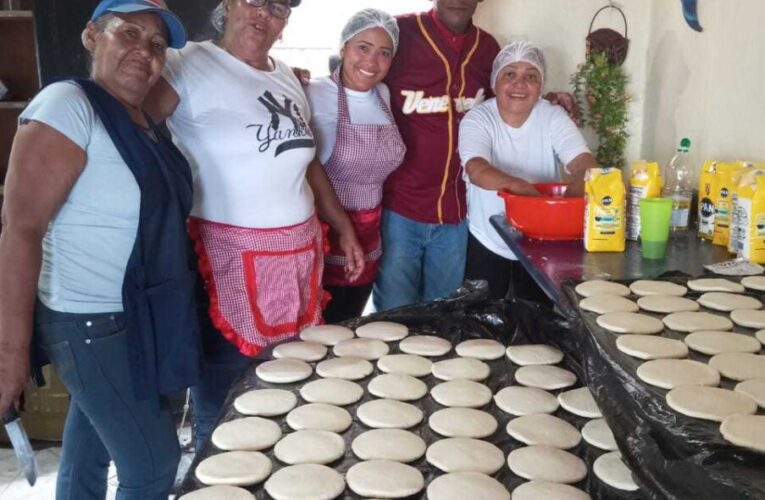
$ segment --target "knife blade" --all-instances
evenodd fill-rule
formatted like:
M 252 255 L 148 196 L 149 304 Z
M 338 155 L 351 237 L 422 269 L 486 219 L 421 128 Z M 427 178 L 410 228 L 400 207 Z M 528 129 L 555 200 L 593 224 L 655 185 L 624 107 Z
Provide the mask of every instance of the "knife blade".
M 2 417 L 6 432 L 10 440 L 19 464 L 30 486 L 34 486 L 37 478 L 37 466 L 35 456 L 30 442 L 15 408 L 12 407 L 4 413 Z

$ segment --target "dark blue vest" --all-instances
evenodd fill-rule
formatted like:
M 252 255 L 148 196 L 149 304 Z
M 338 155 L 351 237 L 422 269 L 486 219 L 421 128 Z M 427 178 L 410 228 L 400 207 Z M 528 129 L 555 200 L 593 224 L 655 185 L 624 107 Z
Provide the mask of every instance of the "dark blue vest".
M 154 130 L 157 141 L 153 141 L 132 120 L 123 105 L 102 88 L 90 80 L 75 79 L 87 96 L 95 112 L 100 118 L 121 156 L 133 174 L 141 192 L 139 223 L 135 243 L 127 265 L 122 291 L 133 384 L 137 398 L 143 400 L 184 389 L 196 383 L 200 372 L 199 330 L 194 295 L 196 268 L 191 244 L 186 231 L 186 221 L 192 205 L 192 175 L 187 161 L 172 143 Z

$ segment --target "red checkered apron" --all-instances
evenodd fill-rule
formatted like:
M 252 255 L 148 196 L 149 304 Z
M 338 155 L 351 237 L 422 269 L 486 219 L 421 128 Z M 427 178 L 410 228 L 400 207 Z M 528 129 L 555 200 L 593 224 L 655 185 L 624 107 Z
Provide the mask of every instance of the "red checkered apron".
M 223 224 L 192 217 L 188 224 L 199 260 L 199 267 L 210 298 L 210 315 L 216 328 L 245 355 L 255 356 L 268 344 L 293 336 L 304 328 L 321 323 L 323 292 L 321 285 L 323 266 L 322 236 L 319 221 L 315 215 L 295 226 L 267 229 L 254 229 Z
M 382 191 L 383 181 L 402 163 L 406 148 L 388 106 L 375 87 L 374 91 L 380 106 L 389 115 L 390 123 L 385 125 L 359 124 L 351 123 L 346 94 L 337 69 L 332 76 L 338 87 L 338 119 L 334 149 L 325 166 L 327 174 L 341 203 L 351 219 L 364 252 L 365 268 L 359 279 L 352 283 L 345 280 L 344 269 L 347 260 L 339 245 L 339 235 L 331 228 L 328 235 L 330 248 L 325 257 L 324 284 L 334 286 L 354 286 L 372 282 L 376 275 L 382 253 L 380 233 Z

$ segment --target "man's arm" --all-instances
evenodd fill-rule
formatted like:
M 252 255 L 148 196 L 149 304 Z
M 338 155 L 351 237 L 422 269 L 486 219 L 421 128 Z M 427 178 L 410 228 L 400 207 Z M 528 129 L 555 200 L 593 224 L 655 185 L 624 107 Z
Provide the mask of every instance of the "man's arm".
M 42 257 L 41 242 L 50 221 L 64 202 L 85 165 L 85 152 L 73 142 L 56 130 L 40 122 L 30 121 L 20 125 L 11 150 L 2 214 L 3 228 L 0 237 L 0 413 L 4 412 L 17 401 L 29 377 L 29 348 L 32 332 L 33 312 Z
M 307 172 L 307 180 L 314 193 L 319 217 L 333 228 L 339 236 L 339 244 L 345 255 L 347 262 L 345 269 L 346 279 L 353 282 L 360 276 L 365 266 L 363 250 L 358 240 L 352 223 L 345 210 L 338 200 L 333 188 L 321 164 L 318 159 L 314 159 L 309 166 Z
M 164 77 L 160 77 L 149 92 L 144 101 L 144 109 L 156 124 L 164 121 L 172 115 L 180 102 L 180 99 L 177 93 Z
M 588 169 L 598 167 L 597 162 L 591 153 L 582 153 L 567 164 L 565 168 L 571 179 L 570 185 L 566 192 L 566 196 L 571 197 L 584 196 L 584 178 Z

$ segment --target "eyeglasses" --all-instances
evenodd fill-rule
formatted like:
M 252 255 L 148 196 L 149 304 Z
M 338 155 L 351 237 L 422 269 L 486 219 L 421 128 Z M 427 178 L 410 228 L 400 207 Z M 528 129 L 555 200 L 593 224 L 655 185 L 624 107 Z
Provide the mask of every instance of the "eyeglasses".
M 267 4 L 269 13 L 275 17 L 281 19 L 287 19 L 291 13 L 291 8 L 286 4 L 273 0 L 243 0 L 248 5 L 254 7 L 262 7 Z

